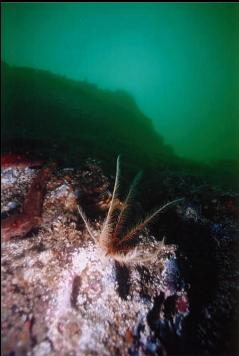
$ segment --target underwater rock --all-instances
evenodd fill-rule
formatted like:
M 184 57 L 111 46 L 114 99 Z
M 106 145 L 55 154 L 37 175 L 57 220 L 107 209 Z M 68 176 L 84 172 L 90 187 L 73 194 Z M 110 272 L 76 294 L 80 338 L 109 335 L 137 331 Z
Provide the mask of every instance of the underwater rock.
M 137 338 L 133 331 L 140 318 L 144 326 L 144 332 L 140 334 L 140 350 L 155 350 L 155 346 L 150 340 L 154 338 L 147 324 L 147 315 L 152 306 L 152 299 L 162 291 L 161 274 L 167 258 L 175 252 L 171 246 L 166 246 L 159 260 L 148 264 L 149 277 L 148 282 L 144 284 L 143 270 L 132 269 L 128 275 L 128 283 L 129 287 L 125 292 L 124 300 L 120 297 L 118 286 L 120 276 L 116 273 L 114 260 L 104 259 L 97 246 L 93 244 L 81 226 L 77 229 L 77 212 L 73 209 L 69 209 L 68 202 L 73 197 L 74 205 L 77 199 L 74 191 L 87 186 L 84 170 L 63 171 L 58 169 L 54 172 L 44 175 L 44 184 L 46 192 L 42 209 L 42 229 L 36 232 L 32 239 L 11 240 L 3 244 L 3 251 L 2 270 L 4 274 L 3 291 L 5 295 L 3 309 L 3 355 L 11 352 L 20 353 L 22 349 L 20 345 L 24 345 L 24 352 L 38 353 L 47 350 L 48 354 L 78 353 L 85 354 L 89 353 L 112 354 L 119 352 L 126 355 Z M 35 192 L 35 182 L 39 180 L 39 173 L 33 182 L 23 206 L 25 212 L 29 211 L 29 200 Z M 97 176 L 97 191 L 105 190 L 106 178 Z M 27 337 L 20 332 L 26 320 L 31 320 Z M 148 298 L 144 298 L 142 294 L 142 285 Z M 31 210 L 37 212 L 40 205 L 38 204 Z M 90 197 L 95 188 L 89 189 Z M 99 220 L 94 226 L 99 229 Z M 161 345 L 157 339 L 158 349 Z M 99 201 L 103 198 L 98 194 Z M 100 189 L 99 181 L 103 184 Z
M 175 213 L 162 216 L 159 221 L 166 226 L 166 242 L 170 241 L 157 259 L 148 262 L 143 266 L 126 267 L 120 272 L 117 265 L 110 257 L 105 258 L 96 244 L 91 241 L 74 207 L 79 202 L 85 207 L 89 201 L 88 209 L 94 217 L 91 221 L 96 237 L 102 224 L 102 215 L 97 213 L 94 207 L 98 205 L 102 198 L 101 194 L 109 189 L 109 180 L 95 161 L 91 161 L 78 169 L 55 169 L 44 181 L 46 192 L 42 206 L 41 227 L 31 239 L 11 239 L 2 243 L 2 354 L 6 356 L 10 354 L 57 355 L 75 354 L 86 355 L 113 355 L 159 355 L 205 353 L 219 354 L 221 350 L 228 350 L 227 354 L 233 354 L 232 326 L 236 324 L 238 312 L 237 302 L 239 270 L 236 257 L 238 224 L 231 213 L 222 215 L 218 223 L 214 216 L 210 219 L 205 217 L 203 208 L 199 219 L 188 219 L 185 215 L 186 209 L 195 203 L 195 196 Z M 22 204 L 27 191 L 35 192 L 30 189 L 33 177 L 37 177 L 37 171 L 23 169 L 14 171 L 24 184 L 15 184 L 15 195 L 13 185 L 3 184 L 2 206 L 3 212 L 11 202 L 19 203 L 27 209 L 28 203 Z M 164 187 L 164 192 L 170 189 L 169 197 L 165 196 L 165 201 L 175 194 L 182 196 L 192 188 L 192 195 L 197 195 L 198 207 L 217 198 L 218 205 L 224 192 L 212 189 L 206 198 L 191 177 L 187 182 L 171 187 L 172 180 L 166 181 L 170 186 Z M 147 238 L 153 236 L 160 241 L 163 235 L 155 230 L 148 229 L 143 232 Z M 216 280 L 213 289 L 206 283 L 212 269 L 216 271 L 212 276 Z M 172 216 L 178 218 L 176 228 Z M 220 214 L 218 209 L 213 209 L 213 213 Z M 181 193 L 175 191 L 180 185 Z M 220 243 L 214 243 L 214 236 Z
M 1 157 L 1 167 L 2 169 L 11 168 L 18 168 L 35 167 L 39 167 L 43 165 L 43 161 L 42 160 L 38 160 L 33 158 L 28 155 L 20 154 L 14 154 L 10 153 L 8 154 L 2 154 Z
M 178 291 L 181 286 L 182 288 L 182 281 L 177 263 L 176 257 L 172 255 L 172 257 L 166 260 L 164 265 L 164 269 L 162 273 L 163 282 L 165 289 L 165 296 L 167 297 L 173 295 Z
M 74 213 L 77 209 L 77 197 L 73 190 L 72 186 L 68 183 L 64 183 L 55 189 L 50 191 L 46 196 L 46 198 L 44 204 L 45 204 L 45 208 L 49 208 L 53 201 L 54 201 L 54 205 L 56 206 L 58 211 L 61 211 L 61 209 L 65 210 L 65 212 L 69 212 Z
M 3 220 L 1 224 L 1 231 L 2 237 L 5 241 L 17 236 L 24 236 L 34 228 L 39 226 L 41 223 L 41 218 L 43 201 L 45 193 L 46 183 L 51 175 L 55 165 L 50 165 L 50 166 L 43 168 L 34 179 L 27 194 L 23 203 L 22 210 L 21 212 L 8 217 Z
M 19 204 L 18 203 L 14 201 L 11 201 L 7 203 L 4 207 L 4 209 L 2 209 L 1 215 L 1 219 L 5 218 L 6 217 L 10 214 L 16 211 L 17 208 L 19 208 Z
M 1 180 L 1 184 L 4 185 L 13 185 L 17 180 L 17 176 L 13 173 L 15 173 L 11 168 L 6 170 L 5 170 L 3 174 L 2 175 Z

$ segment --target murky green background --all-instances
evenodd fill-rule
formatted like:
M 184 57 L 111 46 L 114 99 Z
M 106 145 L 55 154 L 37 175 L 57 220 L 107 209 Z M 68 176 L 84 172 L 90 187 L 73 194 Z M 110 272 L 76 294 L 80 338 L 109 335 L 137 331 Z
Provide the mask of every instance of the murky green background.
M 181 157 L 203 162 L 237 160 L 239 151 L 239 102 L 238 98 L 239 88 L 239 4 L 159 3 L 36 3 L 4 3 L 2 7 L 2 60 L 12 67 L 2 66 L 3 103 L 2 118 L 6 139 L 24 138 L 58 141 L 62 140 L 76 142 L 93 154 L 111 151 L 129 154 L 148 159 L 163 159 L 172 152 Z M 16 70 L 12 66 L 47 70 L 62 77 L 57 77 L 50 74 L 27 70 Z M 77 84 L 67 78 L 82 82 Z

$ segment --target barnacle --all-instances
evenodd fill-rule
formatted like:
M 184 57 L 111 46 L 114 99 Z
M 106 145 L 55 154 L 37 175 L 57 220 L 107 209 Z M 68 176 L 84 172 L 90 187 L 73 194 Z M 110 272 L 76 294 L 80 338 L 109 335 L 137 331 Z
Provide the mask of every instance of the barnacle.
M 92 239 L 99 245 L 105 256 L 109 256 L 120 263 L 125 264 L 142 264 L 152 259 L 158 255 L 160 249 L 164 248 L 164 240 L 160 241 L 152 240 L 145 240 L 132 246 L 131 242 L 135 239 L 144 228 L 161 212 L 168 207 L 184 199 L 177 199 L 170 202 L 157 209 L 133 226 L 127 229 L 127 224 L 128 216 L 134 200 L 135 190 L 141 176 L 141 172 L 136 175 L 131 185 L 125 201 L 121 204 L 118 196 L 119 186 L 120 162 L 120 156 L 118 156 L 117 161 L 115 182 L 111 200 L 107 215 L 103 223 L 102 228 L 97 237 L 94 235 L 93 230 L 85 214 L 80 206 L 77 207 L 83 220 L 87 230 Z

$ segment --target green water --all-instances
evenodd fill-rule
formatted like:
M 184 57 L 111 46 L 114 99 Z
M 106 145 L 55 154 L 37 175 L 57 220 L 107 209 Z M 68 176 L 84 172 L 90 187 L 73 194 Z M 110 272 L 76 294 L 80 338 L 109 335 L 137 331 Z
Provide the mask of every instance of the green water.
M 24 138 L 46 140 L 71 139 L 79 142 L 77 133 L 81 132 L 81 146 L 90 147 L 91 153 L 113 151 L 134 152 L 135 156 L 150 157 L 157 160 L 174 152 L 176 156 L 203 162 L 236 160 L 238 156 L 239 112 L 238 96 L 239 88 L 239 8 L 239 4 L 159 3 L 57 3 L 29 3 L 3 3 L 2 8 L 2 60 L 12 66 L 43 69 L 64 77 L 83 82 L 77 92 L 75 83 L 49 75 L 22 70 L 4 73 L 4 101 L 3 116 L 6 139 Z M 86 83 L 92 83 L 98 86 L 98 91 L 91 86 Z M 120 91 L 114 96 L 109 90 Z
M 239 4 L 228 3 L 142 3 L 5 3 L 1 5 L 2 32 L 1 83 L 2 102 L 1 109 L 2 153 L 29 153 L 32 158 L 41 158 L 45 164 L 54 159 L 60 168 L 84 167 L 87 157 L 98 160 L 113 189 L 116 158 L 121 153 L 120 192 L 123 196 L 127 192 L 134 175 L 142 169 L 143 175 L 135 200 L 135 212 L 141 216 L 172 200 L 183 197 L 182 208 L 166 211 L 150 229 L 151 236 L 166 236 L 166 243 L 179 246 L 177 259 L 181 265 L 185 288 L 189 290 L 190 313 L 186 323 L 182 325 L 183 344 L 180 344 L 180 333 L 175 338 L 168 337 L 170 355 L 181 349 L 180 354 L 238 354 L 238 314 L 236 306 L 237 274 L 235 256 L 238 246 L 238 226 L 239 138 Z M 173 314 L 169 310 L 173 307 L 172 298 L 164 312 L 173 321 Z M 189 211 L 195 212 L 192 220 L 187 215 Z M 79 195 L 79 202 L 84 204 L 84 195 Z M 177 327 L 181 329 L 181 321 L 175 318 Z M 235 290 L 235 301 L 230 299 Z M 142 283 L 142 297 L 145 292 Z

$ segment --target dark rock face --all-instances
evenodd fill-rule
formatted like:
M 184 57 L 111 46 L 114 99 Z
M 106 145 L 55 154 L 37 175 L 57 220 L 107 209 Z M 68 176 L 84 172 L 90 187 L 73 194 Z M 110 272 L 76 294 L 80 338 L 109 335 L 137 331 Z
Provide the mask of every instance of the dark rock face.
M 39 146 L 45 159 L 51 158 L 65 162 L 65 152 L 68 152 L 67 162 L 79 164 L 82 159 L 92 155 L 105 160 L 114 161 L 116 155 L 120 152 L 126 156 L 131 163 L 151 160 L 153 156 L 164 157 L 175 157 L 171 148 L 165 145 L 161 136 L 154 128 L 150 119 L 146 117 L 129 94 L 121 91 L 112 91 L 99 89 L 94 85 L 85 82 L 75 81 L 41 70 L 36 70 L 29 68 L 18 68 L 2 63 L 2 89 L 1 124 L 3 141 L 2 146 L 3 151 L 9 150 L 15 153 L 25 153 L 28 149 L 39 153 Z

